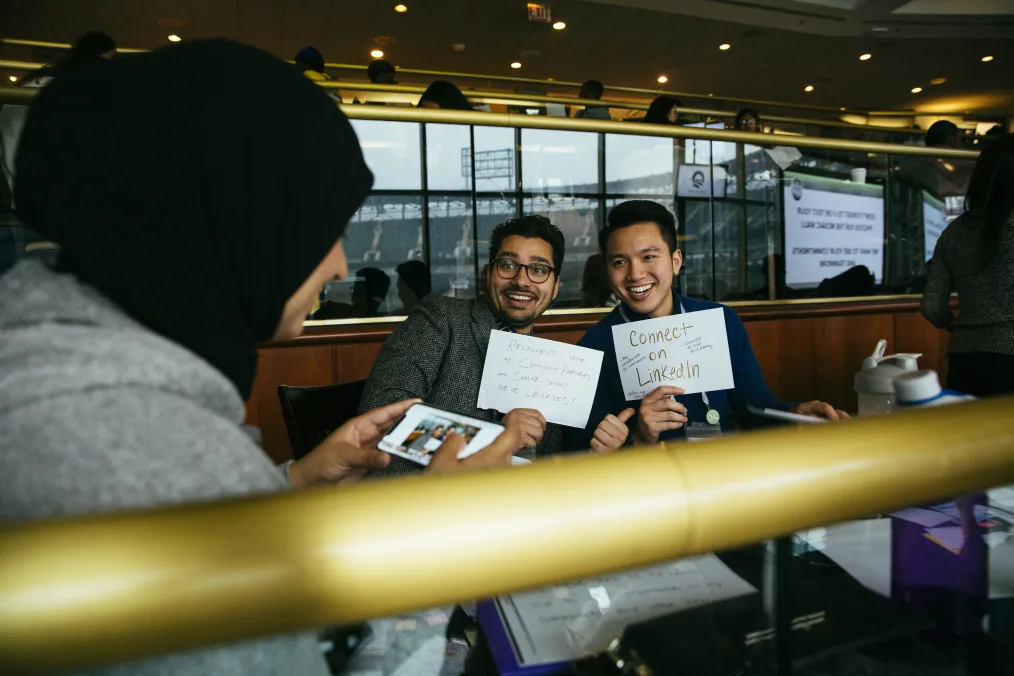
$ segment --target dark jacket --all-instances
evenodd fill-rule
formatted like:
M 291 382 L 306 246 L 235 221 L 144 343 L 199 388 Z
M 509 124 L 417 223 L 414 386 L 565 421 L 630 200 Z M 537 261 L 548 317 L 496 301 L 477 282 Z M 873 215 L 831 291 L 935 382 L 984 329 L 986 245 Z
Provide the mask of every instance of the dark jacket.
M 734 390 L 707 392 L 711 407 L 718 411 L 723 432 L 732 432 L 735 422 L 745 429 L 769 425 L 773 422 L 751 414 L 747 409 L 747 405 L 785 410 L 792 408 L 795 404 L 779 400 L 767 387 L 743 324 L 737 315 L 729 308 L 713 302 L 680 296 L 674 292 L 674 304 L 678 312 L 681 302 L 687 313 L 723 307 L 735 386 Z M 627 408 L 639 409 L 640 401 L 627 401 L 623 393 L 613 340 L 612 327 L 624 322 L 618 306 L 585 334 L 578 345 L 604 352 L 599 381 L 587 428 L 583 430 L 572 428 L 565 429 L 564 451 L 578 451 L 588 449 L 596 427 L 607 414 L 618 414 Z M 689 422 L 704 422 L 708 410 L 700 393 L 676 397 L 687 409 Z M 678 441 L 686 438 L 683 428 L 662 433 L 660 441 Z M 650 318 L 623 306 L 631 322 Z M 627 422 L 628 429 L 633 430 L 637 423 L 637 414 Z M 626 443 L 632 445 L 632 433 Z
M 385 342 L 374 364 L 360 403 L 362 411 L 417 397 L 432 407 L 487 421 L 500 422 L 503 415 L 496 411 L 476 407 L 490 332 L 498 328 L 495 315 L 484 302 L 450 298 L 434 294 L 425 298 L 413 308 L 408 317 Z M 549 424 L 540 443 L 536 448 L 536 455 L 546 455 L 560 451 L 562 435 L 559 425 Z M 383 473 L 401 473 L 422 467 L 393 457 L 392 464 Z

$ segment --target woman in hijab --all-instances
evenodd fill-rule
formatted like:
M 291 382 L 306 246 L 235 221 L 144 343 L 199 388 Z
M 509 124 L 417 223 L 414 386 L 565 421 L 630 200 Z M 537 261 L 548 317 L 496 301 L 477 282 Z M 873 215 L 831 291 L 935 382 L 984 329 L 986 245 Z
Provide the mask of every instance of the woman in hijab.
M 324 92 L 284 62 L 254 48 L 219 40 L 192 42 L 110 61 L 105 67 L 73 70 L 41 91 L 28 118 L 17 161 L 16 194 L 23 221 L 62 247 L 59 270 L 24 260 L 0 279 L 0 447 L 11 451 L 0 454 L 0 523 L 217 498 L 320 484 L 347 483 L 390 461 L 374 444 L 413 401 L 394 404 L 351 420 L 301 461 L 277 469 L 243 431 L 244 401 L 251 391 L 260 341 L 296 337 L 324 282 L 348 273 L 340 237 L 373 183 L 350 124 Z M 123 666 L 123 674 L 328 674 L 312 635 L 259 641 Z M 506 464 L 516 441 L 507 432 L 473 465 Z M 464 443 L 450 439 L 434 460 L 440 470 L 468 465 L 455 457 Z

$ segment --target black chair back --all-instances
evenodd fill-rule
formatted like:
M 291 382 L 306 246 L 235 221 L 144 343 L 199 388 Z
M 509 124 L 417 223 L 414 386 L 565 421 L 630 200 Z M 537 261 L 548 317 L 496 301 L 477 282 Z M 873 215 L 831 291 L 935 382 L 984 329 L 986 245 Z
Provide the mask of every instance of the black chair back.
M 314 449 L 332 432 L 357 414 L 360 401 L 366 380 L 333 385 L 310 387 L 278 386 L 278 393 L 284 419 L 292 449 L 293 458 L 298 460 Z

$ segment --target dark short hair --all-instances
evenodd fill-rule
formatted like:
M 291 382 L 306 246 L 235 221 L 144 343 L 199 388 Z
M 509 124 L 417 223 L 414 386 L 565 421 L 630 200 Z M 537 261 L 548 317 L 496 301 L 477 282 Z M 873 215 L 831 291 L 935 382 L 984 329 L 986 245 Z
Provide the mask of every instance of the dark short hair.
M 440 109 L 457 110 L 473 110 L 472 105 L 457 86 L 450 82 L 445 80 L 436 80 L 431 83 L 420 98 L 419 103 L 426 102 L 430 102 L 436 104 Z
M 591 79 L 584 82 L 581 86 L 579 93 L 579 98 L 590 99 L 601 99 L 604 94 L 604 87 L 603 83 L 595 79 Z
M 935 147 L 945 145 L 950 143 L 956 141 L 959 135 L 959 128 L 953 123 L 946 120 L 939 120 L 929 127 L 925 136 L 925 145 L 929 147 Z
M 378 59 L 370 63 L 367 69 L 368 78 L 373 81 L 381 75 L 386 74 L 396 75 L 396 69 L 389 61 Z
M 671 254 L 677 250 L 677 230 L 675 218 L 671 212 L 662 205 L 654 201 L 637 199 L 623 202 L 615 206 L 608 214 L 606 227 L 599 232 L 599 244 L 603 255 L 607 254 L 607 247 L 609 239 L 613 233 L 624 228 L 643 223 L 655 223 L 659 228 L 663 239 L 668 246 Z
M 760 118 L 758 114 L 754 109 L 748 108 L 742 108 L 737 114 L 735 121 L 735 128 L 739 129 L 742 122 L 747 116 L 752 116 L 756 121 L 759 127 L 760 123 Z
M 97 56 L 117 49 L 115 41 L 108 35 L 102 32 L 96 31 L 91 31 L 84 34 L 77 39 L 72 48 L 74 50 L 89 56 Z
M 319 73 L 323 73 L 325 68 L 325 63 L 324 58 L 319 50 L 311 46 L 307 46 L 298 52 L 294 58 L 296 63 Z
M 432 288 L 429 268 L 425 263 L 419 260 L 409 260 L 396 266 L 396 272 L 414 294 L 420 299 L 431 293 Z
M 536 238 L 541 239 L 549 243 L 553 250 L 553 261 L 557 278 L 559 278 L 565 251 L 565 243 L 563 233 L 547 217 L 539 215 L 528 215 L 514 219 L 510 219 L 498 225 L 493 229 L 490 240 L 489 257 L 490 265 L 496 259 L 503 242 L 506 238 L 515 235 L 531 239 Z

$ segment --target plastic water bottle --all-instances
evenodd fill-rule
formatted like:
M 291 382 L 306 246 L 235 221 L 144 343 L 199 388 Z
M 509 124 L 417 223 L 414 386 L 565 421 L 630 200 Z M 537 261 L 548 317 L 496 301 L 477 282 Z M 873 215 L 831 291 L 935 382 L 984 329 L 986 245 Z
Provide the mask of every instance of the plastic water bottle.
M 896 408 L 896 398 L 894 384 L 895 379 L 906 373 L 917 372 L 917 359 L 922 355 L 904 353 L 885 355 L 887 341 L 882 339 L 878 343 L 872 355 L 864 359 L 862 370 L 855 375 L 854 383 L 858 398 L 858 411 L 860 416 L 880 415 L 889 413 Z

